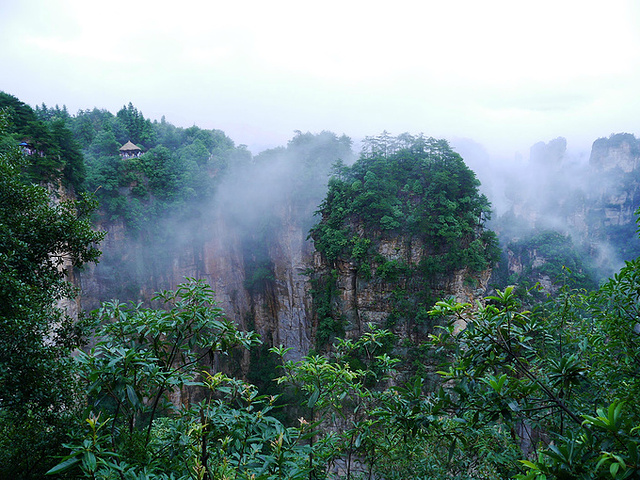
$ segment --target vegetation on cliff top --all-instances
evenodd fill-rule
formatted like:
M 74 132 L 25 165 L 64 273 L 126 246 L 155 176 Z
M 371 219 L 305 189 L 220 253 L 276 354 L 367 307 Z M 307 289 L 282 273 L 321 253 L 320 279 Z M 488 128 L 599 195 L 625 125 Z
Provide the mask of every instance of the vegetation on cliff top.
M 594 280 L 595 276 L 593 262 L 589 261 L 588 253 L 576 246 L 570 236 L 551 230 L 546 230 L 508 243 L 497 268 L 493 273 L 492 281 L 497 287 L 502 289 L 510 285 L 516 285 L 518 294 L 527 299 L 525 301 L 538 303 L 544 300 L 546 295 L 555 293 L 561 284 L 570 284 L 572 287 L 592 291 L 598 286 Z M 543 288 L 532 288 L 538 282 Z M 511 263 L 513 272 L 508 271 Z
M 23 150 L 28 153 L 28 161 L 24 168 L 29 179 L 36 182 L 46 181 L 53 182 L 60 180 L 67 186 L 71 186 L 77 191 L 83 190 L 86 173 L 84 161 L 80 146 L 73 133 L 68 127 L 67 121 L 70 117 L 66 108 L 51 110 L 51 114 L 43 118 L 38 115 L 36 111 L 13 96 L 0 91 L 0 109 L 5 111 L 8 123 L 0 134 L 0 152 L 7 153 L 18 145 L 23 144 Z
M 174 126 L 164 120 L 152 122 L 131 104 L 118 111 L 116 115 L 104 110 L 95 109 L 82 111 L 68 120 L 70 129 L 74 132 L 82 148 L 87 170 L 86 188 L 96 194 L 107 221 L 123 220 L 131 232 L 157 232 L 158 221 L 170 214 L 193 215 L 190 207 L 209 197 L 216 182 L 233 163 L 249 162 L 250 153 L 242 147 L 236 147 L 231 139 L 219 130 L 205 130 L 195 126 L 184 129 Z M 121 159 L 119 147 L 129 141 L 141 147 L 141 155 Z M 48 109 L 44 106 L 38 109 L 39 116 L 47 117 Z
M 467 270 L 468 275 L 484 271 L 497 261 L 499 253 L 495 234 L 484 229 L 484 222 L 490 217 L 490 203 L 478 190 L 479 182 L 460 156 L 451 149 L 446 141 L 406 134 L 393 138 L 385 133 L 380 136 L 366 139 L 360 159 L 353 166 L 337 165 L 325 199 L 320 207 L 321 221 L 310 230 L 316 250 L 322 253 L 332 269 L 341 261 L 353 264 L 357 269 L 358 279 L 367 282 L 382 282 L 396 286 L 392 299 L 393 310 L 387 319 L 387 327 L 402 321 L 423 324 L 429 319 L 426 313 L 435 300 L 431 291 L 441 281 L 456 270 Z M 345 326 L 342 313 L 336 306 L 335 272 L 317 271 L 312 277 L 315 312 L 317 319 L 316 343 L 319 348 L 330 342 L 333 335 L 343 334 Z M 423 252 L 421 259 L 384 257 L 379 250 L 381 242 L 399 240 L 397 247 L 418 244 Z
M 422 241 L 430 257 L 438 257 L 433 267 L 443 274 L 467 265 L 474 271 L 484 270 L 496 260 L 495 236 L 483 230 L 483 225 L 490 215 L 490 203 L 478 190 L 479 182 L 474 174 L 444 140 L 404 134 L 396 138 L 383 136 L 366 140 L 361 158 L 351 167 L 340 165 L 336 167 L 326 198 L 319 209 L 323 220 L 310 231 L 317 250 L 324 254 L 330 262 L 339 258 L 359 260 L 366 249 L 363 239 L 386 234 L 397 234 L 414 237 Z

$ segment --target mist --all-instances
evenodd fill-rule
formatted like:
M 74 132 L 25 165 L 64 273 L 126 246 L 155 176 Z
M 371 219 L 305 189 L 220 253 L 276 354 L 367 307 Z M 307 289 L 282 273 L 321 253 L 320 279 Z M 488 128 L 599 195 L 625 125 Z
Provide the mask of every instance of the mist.
M 616 272 L 625 262 L 640 254 L 640 243 L 635 232 L 635 211 L 640 204 L 636 171 L 639 165 L 638 140 L 631 134 L 617 134 L 595 139 L 591 149 L 572 148 L 563 136 L 532 144 L 527 155 L 516 155 L 512 158 L 493 157 L 480 145 L 470 139 L 457 139 L 451 143 L 482 182 L 481 190 L 492 202 L 493 216 L 487 227 L 496 230 L 504 249 L 511 243 L 525 240 L 541 232 L 554 231 L 570 237 L 577 250 L 593 268 L 596 280 L 600 281 Z
M 217 292 L 225 310 L 238 311 L 249 308 L 247 293 L 261 293 L 274 278 L 274 259 L 283 256 L 279 250 L 293 247 L 283 244 L 283 239 L 293 235 L 298 244 L 310 252 L 312 243 L 307 238 L 309 230 L 320 219 L 314 214 L 324 198 L 332 167 L 336 162 L 351 163 L 355 160 L 351 139 L 326 131 L 315 134 L 297 131 L 285 146 L 266 150 L 253 157 L 240 147 L 240 154 L 233 153 L 224 163 L 226 167 L 200 180 L 202 188 L 211 191 L 208 195 L 188 201 L 178 207 L 160 213 L 153 225 L 138 232 L 127 232 L 128 228 L 116 222 L 109 227 L 110 232 L 103 244 L 104 256 L 92 275 L 85 275 L 86 285 L 85 302 L 89 307 L 95 307 L 102 301 L 117 297 L 121 301 L 139 301 L 149 298 L 154 291 L 172 288 L 186 277 L 206 278 Z
M 319 220 L 314 214 L 323 200 L 333 165 L 337 162 L 352 163 L 361 144 L 328 131 L 315 133 L 297 131 L 285 146 L 265 150 L 254 156 L 245 151 L 226 159 L 227 168 L 204 179 L 213 193 L 205 200 L 199 199 L 181 206 L 179 210 L 162 213 L 153 232 L 123 240 L 123 233 L 105 241 L 105 257 L 96 270 L 99 284 L 101 277 L 113 277 L 109 294 L 136 301 L 149 296 L 154 291 L 170 288 L 186 276 L 207 277 L 216 290 L 227 291 L 229 272 L 240 272 L 232 290 L 260 294 L 274 281 L 274 259 L 283 255 L 282 239 L 293 234 L 306 255 L 312 254 L 312 243 L 306 238 L 310 228 Z M 612 274 L 627 260 L 640 253 L 634 230 L 634 212 L 640 202 L 638 183 L 634 175 L 638 162 L 638 141 L 631 135 L 620 134 L 594 141 L 594 152 L 571 148 L 564 136 L 534 143 L 526 154 L 506 158 L 490 154 L 482 145 L 470 139 L 455 138 L 450 142 L 481 181 L 481 190 L 492 203 L 493 213 L 487 227 L 496 231 L 504 248 L 542 232 L 554 231 L 570 237 L 576 249 L 595 270 L 598 281 Z M 237 308 L 238 298 L 227 295 L 225 308 Z M 251 302 L 246 298 L 239 303 L 247 305 Z M 106 290 L 98 297 L 105 301 Z

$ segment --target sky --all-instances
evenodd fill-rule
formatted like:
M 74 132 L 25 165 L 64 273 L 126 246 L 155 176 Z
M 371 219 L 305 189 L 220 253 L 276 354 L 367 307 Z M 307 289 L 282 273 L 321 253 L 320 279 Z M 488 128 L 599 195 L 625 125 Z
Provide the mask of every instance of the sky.
M 528 155 L 530 145 L 562 136 L 567 138 L 569 148 L 588 150 L 595 139 L 621 132 L 640 134 L 640 2 L 633 0 L 490 0 L 298 1 L 188 0 L 178 1 L 0 0 L 0 89 L 31 105 L 66 105 L 71 113 L 96 107 L 115 112 L 130 102 L 151 120 L 164 118 L 173 125 L 221 129 L 238 144 L 246 144 L 254 153 L 287 143 L 296 130 L 316 132 L 328 130 L 357 139 L 387 131 L 393 134 L 407 132 L 451 139 L 469 138 L 483 145 L 492 156 Z

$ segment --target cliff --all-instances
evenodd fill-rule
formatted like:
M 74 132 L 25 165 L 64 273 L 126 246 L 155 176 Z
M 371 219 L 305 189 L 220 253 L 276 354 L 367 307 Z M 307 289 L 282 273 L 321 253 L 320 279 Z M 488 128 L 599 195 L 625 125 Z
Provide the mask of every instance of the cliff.
M 321 208 L 322 220 L 311 230 L 316 250 L 311 278 L 313 303 L 314 346 L 318 350 L 330 349 L 335 337 L 357 338 L 370 330 L 369 323 L 393 331 L 396 342 L 383 346 L 389 353 L 394 352 L 404 359 L 401 369 L 409 372 L 421 369 L 428 374 L 433 364 L 428 339 L 437 322 L 428 312 L 437 300 L 453 297 L 460 301 L 475 303 L 484 296 L 492 266 L 497 258 L 497 242 L 492 232 L 484 230 L 483 221 L 489 210 L 488 200 L 478 192 L 479 183 L 460 157 L 443 141 L 421 137 L 394 139 L 391 145 L 372 145 L 353 166 L 343 168 L 332 180 Z
M 99 302 L 114 298 L 121 301 L 148 302 L 155 291 L 174 288 L 186 278 L 205 278 L 213 288 L 218 306 L 224 310 L 227 317 L 245 329 L 253 329 L 275 344 L 283 344 L 293 347 L 291 356 L 297 359 L 308 351 L 310 327 L 308 323 L 309 311 L 308 280 L 303 274 L 311 264 L 312 244 L 306 240 L 306 233 L 299 224 L 284 211 L 278 229 L 272 232 L 273 242 L 266 245 L 273 270 L 263 288 L 257 289 L 249 287 L 247 263 L 253 252 L 247 249 L 245 232 L 220 208 L 210 211 L 206 222 L 183 227 L 182 238 L 178 241 L 149 244 L 142 239 L 129 236 L 121 222 L 102 225 L 108 233 L 102 245 L 103 259 L 100 264 L 80 273 L 83 309 L 97 308 Z
M 602 138 L 598 139 L 593 143 L 589 163 L 591 167 L 601 172 L 615 169 L 619 169 L 625 173 L 629 173 L 637 169 L 640 165 L 640 142 L 633 134 L 614 134 L 607 138 Z
M 342 328 L 334 326 L 334 330 L 329 333 L 354 339 L 369 331 L 369 323 L 393 330 L 400 340 L 416 344 L 426 341 L 428 334 L 433 332 L 433 324 L 427 312 L 437 300 L 453 297 L 460 302 L 475 303 L 482 300 L 486 291 L 491 269 L 475 271 L 466 266 L 433 277 L 422 273 L 420 267 L 424 259 L 429 256 L 429 250 L 420 241 L 404 235 L 388 236 L 378 232 L 369 232 L 379 237 L 369 252 L 371 273 L 362 273 L 354 261 L 340 258 L 330 263 L 321 253 L 316 252 L 314 258 L 314 278 L 316 282 L 335 282 L 331 290 L 333 313 L 340 321 Z M 324 319 L 318 317 L 319 312 L 315 311 L 314 331 L 316 344 L 329 340 L 326 331 L 322 331 Z M 315 299 L 317 303 L 324 301 L 318 297 L 323 294 L 316 290 Z
M 508 255 L 503 260 L 502 280 L 491 281 L 499 285 L 525 281 L 532 285 L 539 281 L 547 291 L 553 291 L 552 284 L 565 274 L 550 266 L 555 262 L 562 262 L 581 278 L 577 279 L 579 285 L 588 288 L 615 272 L 624 262 L 640 255 L 640 247 L 635 230 L 636 211 L 640 205 L 640 142 L 631 134 L 618 134 L 596 140 L 593 144 L 588 163 L 569 158 L 565 150 L 566 142 L 556 139 L 546 144 L 537 144 L 532 147 L 530 164 L 507 180 L 510 185 L 507 197 L 510 202 L 506 212 L 491 225 L 498 233 Z M 555 237 L 549 232 L 555 232 L 565 239 Z
M 330 166 L 338 160 L 350 158 L 350 139 L 326 132 L 316 135 L 298 133 L 287 147 L 264 152 L 250 163 L 231 166 L 223 178 L 210 176 L 212 195 L 173 210 L 168 210 L 140 227 L 128 223 L 125 215 L 115 218 L 104 210 L 96 224 L 109 233 L 101 246 L 104 252 L 101 264 L 82 273 L 83 308 L 97 308 L 100 302 L 114 298 L 124 301 L 148 301 L 155 291 L 174 288 L 187 277 L 205 278 L 216 292 L 216 300 L 228 317 L 243 328 L 258 331 L 268 345 L 285 345 L 291 348 L 289 358 L 298 359 L 308 352 L 311 345 L 311 307 L 309 278 L 305 274 L 313 264 L 313 242 L 307 239 L 309 229 L 314 222 L 314 212 L 324 196 Z M 136 178 L 135 182 L 119 189 L 123 204 L 137 205 L 136 189 L 144 179 Z M 152 210 L 154 198 L 148 198 L 142 208 Z
M 341 206 L 333 202 L 337 177 L 328 192 L 318 181 L 326 177 L 329 166 L 338 155 L 324 145 L 320 152 L 309 149 L 310 138 L 300 142 L 310 159 L 303 163 L 308 172 L 300 171 L 299 154 L 295 163 L 281 160 L 288 152 L 276 151 L 254 165 L 251 175 L 242 174 L 221 185 L 211 200 L 174 215 L 167 215 L 151 229 L 134 231 L 122 221 L 105 215 L 97 223 L 109 233 L 102 245 L 104 253 L 101 264 L 82 273 L 83 308 L 96 308 L 101 301 L 117 298 L 122 301 L 147 301 L 154 291 L 173 288 L 187 277 L 206 278 L 216 292 L 216 299 L 228 317 L 243 328 L 256 330 L 267 344 L 290 346 L 289 358 L 297 360 L 314 348 L 325 348 L 336 335 L 354 337 L 366 331 L 368 321 L 394 329 L 400 338 L 411 338 L 418 342 L 429 330 L 428 310 L 437 299 L 453 296 L 462 301 L 473 301 L 484 294 L 492 260 L 491 240 L 481 227 L 482 218 L 488 211 L 488 201 L 477 193 L 477 180 L 445 143 L 419 137 L 402 151 L 415 144 L 416 149 L 404 163 L 377 154 L 363 157 L 351 170 L 364 181 L 352 191 L 356 202 L 367 196 L 381 197 L 377 191 L 392 186 L 387 200 L 395 204 L 372 213 L 371 219 L 359 213 L 344 218 L 340 228 L 347 241 L 327 256 L 327 236 L 320 232 Z M 313 240 L 306 237 L 314 222 L 313 211 L 322 203 L 322 218 L 314 228 Z M 240 366 L 246 370 L 248 358 L 243 358 Z M 403 163 L 405 173 L 393 169 Z M 460 186 L 449 178 L 460 178 Z
M 418 345 L 434 327 L 427 313 L 434 301 L 450 296 L 473 303 L 484 296 L 498 248 L 482 226 L 490 205 L 478 191 L 479 181 L 445 142 L 420 137 L 376 138 L 367 145 L 361 158 L 352 167 L 339 166 L 328 188 L 322 182 L 335 159 L 345 156 L 346 144 L 333 135 L 322 140 L 302 135 L 290 147 L 261 155 L 251 168 L 231 180 L 224 180 L 210 200 L 176 214 L 166 214 L 152 229 L 134 231 L 122 220 L 105 215 L 97 222 L 109 232 L 102 246 L 104 254 L 100 265 L 80 273 L 84 308 L 96 308 L 101 300 L 146 301 L 154 291 L 173 288 L 187 277 L 206 278 L 216 292 L 216 298 L 228 317 L 244 328 L 257 330 L 268 345 L 291 346 L 290 358 L 297 360 L 311 350 L 327 348 L 336 336 L 357 337 L 366 331 L 369 322 L 391 329 L 408 344 Z M 636 145 L 628 135 L 595 141 L 589 165 L 578 165 L 567 159 L 561 139 L 535 146 L 528 182 L 515 179 L 511 186 L 511 209 L 495 224 L 508 251 L 491 284 L 539 283 L 549 292 L 557 280 L 569 270 L 585 289 L 594 284 L 596 266 L 613 268 L 614 260 L 634 253 L 634 212 L 640 203 Z M 322 205 L 315 225 L 313 213 L 317 205 Z M 306 239 L 312 225 L 312 239 Z M 594 266 L 584 259 L 594 258 Z

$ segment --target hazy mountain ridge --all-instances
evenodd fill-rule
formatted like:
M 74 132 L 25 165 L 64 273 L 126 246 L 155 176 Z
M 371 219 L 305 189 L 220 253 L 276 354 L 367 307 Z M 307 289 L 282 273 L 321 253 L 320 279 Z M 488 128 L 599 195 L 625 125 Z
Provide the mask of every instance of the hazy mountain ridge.
M 573 271 L 578 286 L 589 288 L 618 270 L 625 260 L 630 260 L 640 255 L 640 245 L 636 233 L 636 212 L 640 204 L 640 189 L 638 140 L 631 134 L 616 134 L 595 141 L 588 162 L 578 161 L 567 154 L 565 141 L 561 138 L 532 147 L 531 159 L 520 178 L 512 175 L 509 179 L 510 188 L 505 194 L 511 205 L 490 224 L 498 232 L 502 243 L 508 250 L 514 265 L 508 268 L 512 274 L 523 267 L 539 271 L 531 279 L 549 284 L 560 276 L 558 268 L 554 275 L 540 274 L 540 266 L 545 263 L 540 248 L 546 249 L 549 262 L 561 262 Z M 516 253 L 532 241 L 536 246 L 537 253 L 528 252 L 529 260 Z
M 206 278 L 217 292 L 217 298 L 229 317 L 244 327 L 255 329 L 271 342 L 293 347 L 292 355 L 298 359 L 317 342 L 318 317 L 313 311 L 309 271 L 329 268 L 306 235 L 318 218 L 312 215 L 323 200 L 331 167 L 336 161 L 353 162 L 351 140 L 326 131 L 316 135 L 298 131 L 286 147 L 266 151 L 254 158 L 220 131 L 177 128 L 165 121 L 152 123 L 130 104 L 115 115 L 96 109 L 71 116 L 63 109 L 36 108 L 40 121 L 64 120 L 84 153 L 87 172 L 85 188 L 97 192 L 103 206 L 95 224 L 109 233 L 102 245 L 102 263 L 79 274 L 84 308 L 96 308 L 100 302 L 116 297 L 123 301 L 145 300 L 155 291 L 174 287 L 186 277 Z M 638 142 L 633 135 L 620 134 L 595 141 L 588 164 L 568 157 L 564 138 L 532 146 L 528 165 L 492 166 L 490 158 L 483 168 L 490 172 L 490 189 L 484 189 L 500 209 L 489 226 L 497 231 L 507 255 L 501 263 L 502 277 L 491 281 L 498 285 L 526 281 L 552 285 L 562 262 L 591 281 L 601 277 L 592 271 L 609 272 L 640 250 L 635 239 L 634 212 L 640 203 Z M 460 300 L 482 297 L 485 273 L 473 281 L 462 274 L 443 281 L 435 296 L 457 295 Z M 421 248 L 397 233 L 381 242 L 379 254 L 398 259 L 414 257 Z M 345 313 L 357 303 L 352 285 L 364 285 L 349 261 L 338 266 Z M 393 151 L 408 135 L 392 137 L 385 133 L 371 138 L 367 148 Z M 133 137 L 145 151 L 139 158 L 122 159 L 117 147 Z M 388 304 L 394 288 L 363 291 L 359 304 L 375 305 L 376 294 Z M 384 322 L 392 310 L 378 306 L 362 317 Z M 368 265 L 375 272 L 385 264 L 384 259 Z M 562 245 L 562 256 L 552 246 Z M 393 225 L 393 214 L 386 221 Z

